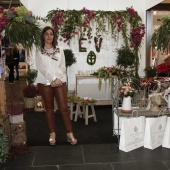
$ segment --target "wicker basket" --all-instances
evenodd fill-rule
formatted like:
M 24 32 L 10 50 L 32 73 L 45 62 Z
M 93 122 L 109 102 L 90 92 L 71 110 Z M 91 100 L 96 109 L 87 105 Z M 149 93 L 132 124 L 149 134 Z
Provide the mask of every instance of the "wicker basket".
M 33 98 L 24 98 L 24 104 L 25 108 L 29 108 L 28 109 L 36 107 L 35 106 L 35 99 Z

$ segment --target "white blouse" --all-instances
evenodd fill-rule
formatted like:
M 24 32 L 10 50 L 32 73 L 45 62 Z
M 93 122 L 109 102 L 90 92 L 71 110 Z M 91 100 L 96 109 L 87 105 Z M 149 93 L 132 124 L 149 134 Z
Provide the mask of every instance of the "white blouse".
M 35 60 L 36 69 L 38 70 L 38 74 L 36 79 L 35 84 L 40 83 L 47 85 L 50 85 L 51 81 L 55 80 L 56 78 L 61 80 L 62 82 L 66 82 L 66 72 L 65 57 L 63 49 L 59 47 L 56 47 L 56 49 L 53 48 L 49 49 L 45 48 L 40 50 L 41 49 L 37 49 L 36 51 Z

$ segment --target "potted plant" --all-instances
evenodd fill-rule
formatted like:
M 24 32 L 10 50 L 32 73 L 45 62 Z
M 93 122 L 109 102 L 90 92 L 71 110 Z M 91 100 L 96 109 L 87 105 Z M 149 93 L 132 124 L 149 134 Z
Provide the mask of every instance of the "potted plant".
M 68 68 L 69 67 L 73 64 L 76 63 L 76 59 L 74 55 L 74 54 L 71 49 L 64 49 L 65 59 L 66 65 L 66 69 L 67 83 L 67 90 L 68 88 L 68 76 L 67 72 Z M 73 91 L 70 92 L 73 93 Z
M 147 78 L 151 78 L 155 77 L 157 72 L 157 68 L 154 66 L 146 66 L 144 70 Z
M 34 69 L 29 69 L 31 70 L 28 70 L 25 74 L 27 82 L 27 84 L 33 84 L 37 76 L 38 72 L 38 71 Z
M 117 54 L 118 54 L 116 62 L 118 66 L 123 67 L 124 69 L 124 70 L 128 68 L 129 66 L 129 68 L 133 68 L 134 66 L 135 56 L 133 52 L 130 48 L 123 46 L 119 49 L 117 49 Z
M 15 124 L 18 123 L 23 122 L 23 102 L 19 101 L 17 101 L 17 99 L 15 100 L 10 101 L 12 102 L 7 103 L 6 107 L 6 111 L 9 117 L 9 120 L 11 124 Z
M 29 85 L 26 85 L 23 89 L 24 100 L 25 108 L 34 108 L 35 104 L 35 99 L 34 98 L 37 94 L 37 90 L 36 86 L 32 84 L 27 84 Z
M 24 48 L 31 48 L 34 43 L 37 46 L 41 45 L 40 44 L 40 40 L 41 30 L 38 24 L 37 19 L 33 16 L 31 11 L 28 11 L 24 6 L 20 6 L 18 7 L 13 7 L 7 10 L 2 7 L 0 7 L 0 20 L 1 18 L 0 27 L 0 39 L 4 38 L 3 37 L 10 40 L 10 44 L 13 46 L 19 43 L 21 43 L 22 44 Z M 15 35 L 14 33 L 15 31 Z

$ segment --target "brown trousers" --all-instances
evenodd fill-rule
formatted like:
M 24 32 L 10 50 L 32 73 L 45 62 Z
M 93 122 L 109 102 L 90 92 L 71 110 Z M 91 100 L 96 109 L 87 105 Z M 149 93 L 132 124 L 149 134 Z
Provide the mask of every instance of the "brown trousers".
M 56 100 L 58 105 L 59 111 L 61 114 L 64 125 L 67 133 L 73 132 L 72 131 L 72 125 L 68 108 L 67 99 L 67 88 L 66 83 L 63 83 L 62 86 L 58 87 L 44 86 L 44 85 L 39 83 L 38 86 L 38 90 L 43 99 L 45 107 L 46 112 L 45 112 L 47 124 L 50 133 L 55 132 L 55 127 L 54 110 L 54 97 Z

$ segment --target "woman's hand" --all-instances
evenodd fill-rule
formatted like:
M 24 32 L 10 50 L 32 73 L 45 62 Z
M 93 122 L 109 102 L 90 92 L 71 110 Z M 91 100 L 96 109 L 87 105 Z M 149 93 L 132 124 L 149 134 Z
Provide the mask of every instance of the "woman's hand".
M 58 87 L 62 86 L 62 81 L 60 79 L 56 79 L 56 80 L 51 82 L 51 86 L 54 87 Z

